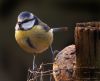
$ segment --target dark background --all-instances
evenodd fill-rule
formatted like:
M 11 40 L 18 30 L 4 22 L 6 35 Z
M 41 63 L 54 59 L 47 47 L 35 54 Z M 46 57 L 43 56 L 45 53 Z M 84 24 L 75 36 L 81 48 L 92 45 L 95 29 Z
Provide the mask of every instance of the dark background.
M 64 48 L 66 46 L 74 43 L 74 28 L 76 23 L 79 22 L 98 21 L 100 20 L 100 0 L 0 0 L 0 81 L 26 81 L 27 77 L 27 71 L 30 66 L 32 66 L 32 58 L 33 58 L 32 54 L 29 54 L 23 51 L 16 42 L 15 39 L 14 34 L 15 36 L 15 26 L 17 19 L 18 14 L 23 11 L 30 11 L 36 15 L 43 21 L 49 25 L 51 27 L 55 27 L 68 26 L 69 30 L 66 32 L 61 32 L 55 33 L 54 37 L 53 50 L 57 49 L 60 50 Z M 37 64 L 39 64 L 42 62 L 47 63 L 45 62 L 50 62 L 51 59 L 50 54 L 51 54 L 49 48 L 47 51 L 36 57 L 39 59 L 36 59 Z

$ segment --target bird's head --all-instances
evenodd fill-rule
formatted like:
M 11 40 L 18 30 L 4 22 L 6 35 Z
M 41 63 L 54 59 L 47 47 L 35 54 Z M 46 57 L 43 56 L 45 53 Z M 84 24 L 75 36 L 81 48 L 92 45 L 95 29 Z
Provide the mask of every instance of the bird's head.
M 18 25 L 15 29 L 25 30 L 29 30 L 30 29 L 35 25 L 39 24 L 38 23 L 37 17 L 30 12 L 26 11 L 22 12 L 18 15 L 18 24 L 16 25 Z

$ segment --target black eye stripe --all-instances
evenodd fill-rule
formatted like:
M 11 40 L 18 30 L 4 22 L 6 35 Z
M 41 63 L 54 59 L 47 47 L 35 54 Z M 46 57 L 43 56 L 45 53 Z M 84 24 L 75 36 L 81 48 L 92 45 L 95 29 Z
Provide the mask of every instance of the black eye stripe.
M 22 22 L 18 22 L 19 25 L 25 23 L 29 21 L 34 20 L 34 18 L 31 19 L 27 20 L 26 20 Z
M 34 18 L 27 20 L 29 19 L 22 21 L 24 22 L 18 22 L 19 26 L 21 26 L 21 24 L 28 22 L 35 19 L 35 21 L 34 25 L 37 25 L 38 23 L 37 17 L 34 17 Z

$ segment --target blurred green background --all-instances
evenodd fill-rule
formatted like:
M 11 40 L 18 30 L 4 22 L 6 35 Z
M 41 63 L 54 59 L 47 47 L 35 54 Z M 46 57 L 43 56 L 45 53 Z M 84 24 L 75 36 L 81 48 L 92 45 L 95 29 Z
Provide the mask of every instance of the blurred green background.
M 29 54 L 23 51 L 16 42 L 15 39 L 14 34 L 15 36 L 15 26 L 17 19 L 18 14 L 23 11 L 29 11 L 33 13 L 39 17 L 40 19 L 46 23 L 51 27 L 57 27 L 68 26 L 69 30 L 66 32 L 59 32 L 55 33 L 54 37 L 53 50 L 58 49 L 56 50 L 60 50 L 62 49 L 66 46 L 74 43 L 74 32 L 75 24 L 78 22 L 97 21 L 99 21 L 100 19 L 100 0 L 0 0 L 0 81 L 26 81 L 27 77 L 27 71 L 30 66 L 32 66 L 32 58 L 33 58 L 32 54 Z M 51 61 L 51 54 L 49 48 L 47 51 L 42 54 L 38 56 L 37 55 L 36 63 L 39 64 L 42 62 L 46 63 Z

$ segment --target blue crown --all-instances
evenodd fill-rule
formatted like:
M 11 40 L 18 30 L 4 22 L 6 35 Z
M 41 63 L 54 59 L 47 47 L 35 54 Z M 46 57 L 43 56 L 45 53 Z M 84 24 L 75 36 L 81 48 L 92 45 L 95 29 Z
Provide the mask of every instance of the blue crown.
M 18 18 L 22 19 L 27 18 L 32 19 L 33 18 L 33 14 L 31 12 L 25 11 L 23 12 L 21 12 L 18 17 Z

